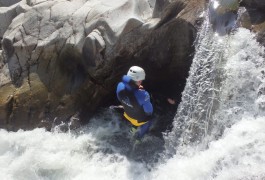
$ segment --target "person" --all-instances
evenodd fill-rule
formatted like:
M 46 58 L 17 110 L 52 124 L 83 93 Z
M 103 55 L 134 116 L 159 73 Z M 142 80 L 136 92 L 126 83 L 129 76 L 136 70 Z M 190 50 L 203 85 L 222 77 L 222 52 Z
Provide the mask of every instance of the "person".
M 129 70 L 127 74 L 122 77 L 122 81 L 118 83 L 116 91 L 117 98 L 121 103 L 124 109 L 124 114 L 125 119 L 129 121 L 136 130 L 133 137 L 137 140 L 141 140 L 143 137 L 149 130 L 153 122 L 152 118 L 153 110 L 153 106 L 150 100 L 150 96 L 148 92 L 144 90 L 142 85 L 142 81 L 145 80 L 145 71 L 141 67 L 137 66 L 132 66 Z

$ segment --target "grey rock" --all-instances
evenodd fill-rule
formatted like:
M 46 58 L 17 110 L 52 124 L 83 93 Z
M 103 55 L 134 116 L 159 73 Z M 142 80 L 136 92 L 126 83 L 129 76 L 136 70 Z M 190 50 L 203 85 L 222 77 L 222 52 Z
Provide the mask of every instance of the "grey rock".
M 80 121 L 87 119 L 87 115 L 92 115 L 97 108 L 113 97 L 116 85 L 122 76 L 132 64 L 141 66 L 146 70 L 147 76 L 146 86 L 152 88 L 159 87 L 159 83 L 165 81 L 176 81 L 183 85 L 187 76 L 193 50 L 193 42 L 196 35 L 196 30 L 193 25 L 196 21 L 196 15 L 203 10 L 205 1 L 184 1 L 186 6 L 176 1 L 163 1 L 143 0 L 139 1 L 117 0 L 100 0 L 96 1 L 76 0 L 72 1 L 62 0 L 28 0 L 20 2 L 14 9 L 17 14 L 3 34 L 2 46 L 4 57 L 4 65 L 9 72 L 9 82 L 4 83 L 0 90 L 0 111 L 4 114 L 0 118 L 1 126 L 10 130 L 15 130 L 20 128 L 27 129 L 41 126 L 50 127 L 54 119 L 66 122 L 78 111 L 80 111 Z M 161 76 L 156 76 L 159 71 Z M 190 13 L 180 13 L 185 11 Z
M 0 0 L 0 7 L 8 7 L 13 5 L 21 1 L 22 0 Z
M 2 38 L 9 25 L 10 25 L 13 19 L 17 16 L 16 8 L 15 4 L 14 6 L 8 7 L 0 7 L 0 37 Z
M 264 10 L 265 8 L 265 1 L 263 0 L 242 0 L 242 4 L 246 6 L 247 7 L 251 8 L 262 9 Z
M 0 52 L 0 87 L 10 82 L 11 80 L 11 79 L 8 66 L 7 65 L 4 61 L 4 59 L 3 54 L 1 49 Z

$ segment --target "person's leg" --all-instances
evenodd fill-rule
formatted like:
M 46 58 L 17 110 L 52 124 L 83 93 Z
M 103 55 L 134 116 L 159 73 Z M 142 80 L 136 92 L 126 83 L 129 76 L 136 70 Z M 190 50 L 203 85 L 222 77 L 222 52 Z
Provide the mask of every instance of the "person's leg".
M 139 127 L 138 128 L 137 133 L 137 137 L 135 138 L 140 139 L 149 131 L 149 130 L 153 122 L 153 120 L 149 120 L 148 122 Z
M 135 126 L 131 124 L 130 127 L 130 133 L 133 135 L 136 133 L 138 128 Z

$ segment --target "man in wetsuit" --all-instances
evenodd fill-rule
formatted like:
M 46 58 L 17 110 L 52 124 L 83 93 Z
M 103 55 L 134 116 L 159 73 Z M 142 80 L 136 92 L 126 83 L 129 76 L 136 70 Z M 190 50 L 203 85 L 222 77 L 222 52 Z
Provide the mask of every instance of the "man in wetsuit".
M 118 84 L 116 92 L 118 100 L 120 101 L 124 109 L 124 117 L 137 129 L 134 135 L 134 139 L 140 140 L 148 131 L 153 121 L 152 122 L 153 107 L 150 101 L 150 97 L 148 92 L 143 89 L 142 82 L 145 78 L 145 71 L 140 67 L 136 66 L 132 66 L 129 70 L 127 74 L 122 77 L 122 81 Z

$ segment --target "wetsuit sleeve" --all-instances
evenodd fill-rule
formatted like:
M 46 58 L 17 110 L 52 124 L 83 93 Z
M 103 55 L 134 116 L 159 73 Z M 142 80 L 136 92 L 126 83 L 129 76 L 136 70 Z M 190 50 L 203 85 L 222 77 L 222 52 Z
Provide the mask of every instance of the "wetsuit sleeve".
M 146 114 L 146 115 L 151 116 L 153 112 L 153 106 L 150 100 L 150 96 L 148 92 L 144 90 L 139 90 L 137 94 L 138 99 L 137 97 L 139 103 L 143 108 L 143 109 Z
M 125 87 L 124 83 L 120 82 L 117 86 L 116 93 L 118 99 L 121 103 L 121 98 L 119 94 L 119 92 L 125 89 Z

